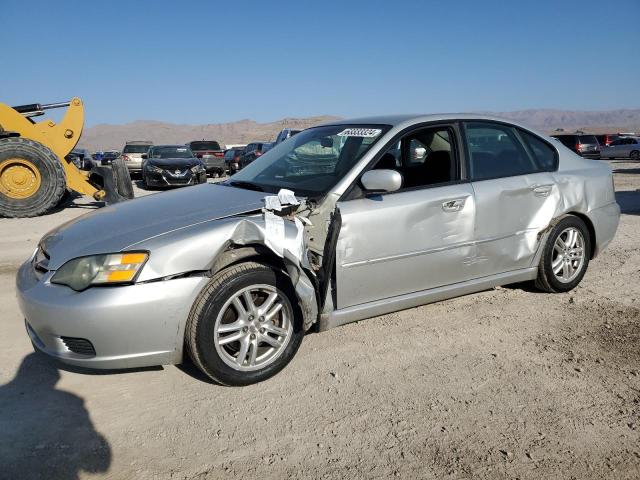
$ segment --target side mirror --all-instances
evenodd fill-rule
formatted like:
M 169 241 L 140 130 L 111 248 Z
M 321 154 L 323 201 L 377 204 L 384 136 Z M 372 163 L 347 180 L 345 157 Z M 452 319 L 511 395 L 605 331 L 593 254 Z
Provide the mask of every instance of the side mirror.
M 141 156 L 142 159 L 146 159 L 148 158 L 148 154 L 145 153 L 144 152 Z
M 367 193 L 380 193 L 398 191 L 402 185 L 402 176 L 398 171 L 389 169 L 381 169 L 379 170 L 369 170 L 361 177 L 361 183 Z

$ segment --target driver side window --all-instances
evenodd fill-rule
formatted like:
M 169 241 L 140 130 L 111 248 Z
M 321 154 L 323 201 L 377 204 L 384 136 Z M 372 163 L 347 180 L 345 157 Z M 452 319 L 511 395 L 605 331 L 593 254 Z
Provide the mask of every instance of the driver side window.
M 400 191 L 404 190 L 448 183 L 459 180 L 459 171 L 453 131 L 450 127 L 431 127 L 412 131 L 403 137 L 386 151 L 373 168 L 378 169 L 392 169 L 397 171 L 403 176 L 403 182 Z

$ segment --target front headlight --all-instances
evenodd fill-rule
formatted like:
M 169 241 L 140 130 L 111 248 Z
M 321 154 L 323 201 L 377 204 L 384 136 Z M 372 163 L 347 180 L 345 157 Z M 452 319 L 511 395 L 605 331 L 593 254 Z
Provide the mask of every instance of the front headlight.
M 134 252 L 130 253 L 124 253 L 92 256 L 77 258 L 69 261 L 57 270 L 51 279 L 51 283 L 65 285 L 77 291 L 82 291 L 92 285 L 105 285 L 128 284 L 132 283 L 148 258 L 148 253 L 142 252 Z
M 148 164 L 144 167 L 147 169 L 152 172 L 159 173 L 163 173 L 163 170 L 160 168 L 153 165 Z
M 192 172 L 198 174 L 196 173 L 201 173 L 206 169 L 201 165 L 197 165 L 191 168 L 191 170 Z

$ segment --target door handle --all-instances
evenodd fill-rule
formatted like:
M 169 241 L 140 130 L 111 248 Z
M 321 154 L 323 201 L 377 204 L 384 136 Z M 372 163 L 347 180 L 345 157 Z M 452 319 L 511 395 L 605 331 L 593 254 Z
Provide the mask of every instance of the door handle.
M 465 199 L 453 199 L 455 200 L 451 200 L 445 201 L 442 205 L 442 209 L 446 212 L 456 212 L 460 211 L 464 207 L 465 201 Z
M 553 187 L 553 184 L 546 184 L 542 185 L 534 185 L 530 187 L 533 192 L 535 196 L 542 197 L 546 197 L 550 194 Z

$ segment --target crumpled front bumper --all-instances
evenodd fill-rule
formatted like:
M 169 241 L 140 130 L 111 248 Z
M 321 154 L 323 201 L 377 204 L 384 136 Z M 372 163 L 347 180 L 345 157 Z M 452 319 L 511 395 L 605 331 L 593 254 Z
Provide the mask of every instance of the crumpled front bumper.
M 53 272 L 46 273 L 39 278 L 30 261 L 26 261 L 19 270 L 16 281 L 18 301 L 26 323 L 27 331 L 35 347 L 65 363 L 91 368 L 110 369 L 140 367 L 182 362 L 184 328 L 189 312 L 197 296 L 207 282 L 208 277 L 198 276 L 136 284 L 128 286 L 94 287 L 79 293 L 67 287 L 49 283 Z M 95 355 L 73 352 L 73 346 L 69 348 L 62 337 L 87 340 L 93 345 Z

